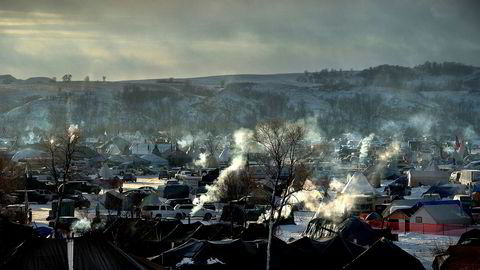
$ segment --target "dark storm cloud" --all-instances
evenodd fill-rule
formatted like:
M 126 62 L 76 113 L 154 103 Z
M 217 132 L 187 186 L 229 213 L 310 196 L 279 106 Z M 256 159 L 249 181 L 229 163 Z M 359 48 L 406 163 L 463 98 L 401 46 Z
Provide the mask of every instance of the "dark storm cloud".
M 427 61 L 456 61 L 480 66 L 480 36 L 478 32 L 480 24 L 480 1 L 413 0 L 403 1 L 382 1 L 370 0 L 344 1 L 340 0 L 322 1 L 292 1 L 280 0 L 258 1 L 251 0 L 195 1 L 112 0 L 108 1 L 80 1 L 68 0 L 32 1 L 0 0 L 0 72 L 26 77 L 35 75 L 58 76 L 67 71 L 80 78 L 88 74 L 97 78 L 106 73 L 111 79 L 204 75 L 232 73 L 259 73 L 292 72 L 325 68 L 359 68 L 386 63 L 390 64 L 413 65 Z

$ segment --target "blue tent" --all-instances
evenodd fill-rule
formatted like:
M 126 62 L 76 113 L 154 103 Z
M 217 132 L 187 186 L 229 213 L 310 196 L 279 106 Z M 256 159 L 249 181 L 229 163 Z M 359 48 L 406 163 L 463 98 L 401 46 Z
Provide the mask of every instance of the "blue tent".
M 443 184 L 445 185 L 440 185 L 432 186 L 424 193 L 422 194 L 428 194 L 437 193 L 439 194 L 441 198 L 449 197 L 458 194 L 463 194 L 466 188 L 462 185 L 456 184 Z

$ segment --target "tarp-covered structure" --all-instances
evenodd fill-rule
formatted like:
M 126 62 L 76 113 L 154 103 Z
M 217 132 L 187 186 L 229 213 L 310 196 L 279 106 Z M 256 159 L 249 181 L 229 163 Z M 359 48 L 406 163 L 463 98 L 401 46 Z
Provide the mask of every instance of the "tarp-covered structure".
M 115 242 L 121 249 L 138 256 L 145 257 L 149 257 L 158 255 L 174 246 L 180 245 L 191 239 L 216 241 L 230 238 L 239 238 L 244 240 L 263 239 L 267 238 L 267 232 L 264 226 L 254 224 L 250 224 L 246 229 L 240 226 L 235 226 L 231 227 L 231 224 L 223 223 L 205 225 L 199 222 L 188 224 L 183 224 L 177 220 L 165 220 L 159 221 L 153 220 L 131 219 L 118 219 L 111 224 L 105 229 L 103 234 L 108 239 Z
M 31 160 L 48 159 L 49 155 L 45 152 L 40 150 L 30 148 L 26 148 L 18 151 L 13 155 L 12 160 L 13 161 L 17 162 L 27 160 Z
M 349 217 L 340 223 L 336 223 L 335 221 L 323 218 L 316 218 L 311 220 L 307 227 L 304 234 L 313 239 L 319 239 L 332 237 L 338 234 L 344 240 L 356 243 L 363 246 L 371 245 L 379 239 L 383 237 L 392 238 L 391 230 L 387 229 L 375 229 L 365 222 L 356 217 Z
M 480 269 L 480 229 L 473 229 L 462 234 L 457 244 L 449 247 L 446 252 L 443 253 L 436 256 L 432 264 L 432 268 L 435 270 L 450 270 L 463 269 L 467 270 Z
M 33 231 L 32 227 L 11 222 L 5 218 L 0 218 L 0 263 L 9 257 L 11 253 L 15 248 L 28 239 L 34 235 L 34 231 Z
M 416 258 L 396 245 L 388 239 L 382 238 L 374 243 L 370 248 L 361 254 L 345 267 L 343 269 L 347 270 L 362 269 L 381 270 L 385 269 L 398 270 L 403 270 L 407 269 L 412 270 L 421 270 L 425 269 L 420 261 Z
M 307 237 L 302 238 L 288 244 L 299 251 L 304 259 L 298 262 L 302 267 L 298 267 L 298 269 L 308 269 L 312 262 L 321 262 L 320 264 L 322 269 L 341 269 L 359 255 L 367 249 L 344 239 L 341 236 L 337 235 L 336 236 L 318 241 Z
M 107 241 L 98 236 L 94 237 L 79 237 L 69 241 L 73 241 L 73 257 L 70 259 L 73 264 L 73 270 L 88 270 L 92 269 L 101 270 L 136 270 L 163 269 L 159 266 L 149 265 L 141 262 L 130 256 L 108 241 Z M 69 269 L 68 245 L 66 239 L 48 239 L 32 237 L 24 242 L 16 248 L 12 254 L 4 263 L 0 268 L 2 269 L 31 270 L 41 270 L 45 269 L 54 270 L 63 270 Z
M 432 186 L 423 194 L 429 194 L 438 193 L 442 199 L 443 198 L 444 198 L 456 195 L 457 194 L 463 194 L 465 191 L 465 187 L 464 185 L 456 184 L 445 184 L 441 185 L 438 185 Z

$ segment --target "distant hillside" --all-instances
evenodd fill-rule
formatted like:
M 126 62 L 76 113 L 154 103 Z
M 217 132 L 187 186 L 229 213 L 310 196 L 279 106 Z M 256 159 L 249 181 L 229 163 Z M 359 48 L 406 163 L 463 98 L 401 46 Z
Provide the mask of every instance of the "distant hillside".
M 87 134 L 102 134 L 106 131 L 140 130 L 148 132 L 171 129 L 193 132 L 197 130 L 212 130 L 222 133 L 241 127 L 253 127 L 256 122 L 266 119 L 280 117 L 291 119 L 311 118 L 325 134 L 331 136 L 348 131 L 357 131 L 364 134 L 375 132 L 390 135 L 406 132 L 410 135 L 451 133 L 468 127 L 472 131 L 477 131 L 480 126 L 479 110 L 480 94 L 480 69 L 457 63 L 427 63 L 412 68 L 387 65 L 383 65 L 359 71 L 326 70 L 289 74 L 259 75 L 236 75 L 181 79 L 172 78 L 137 81 L 105 82 L 55 82 L 47 78 L 33 78 L 26 80 L 18 80 L 9 75 L 0 76 L 0 122 L 3 133 L 20 135 L 32 131 L 38 134 L 47 133 L 67 122 L 78 123 Z

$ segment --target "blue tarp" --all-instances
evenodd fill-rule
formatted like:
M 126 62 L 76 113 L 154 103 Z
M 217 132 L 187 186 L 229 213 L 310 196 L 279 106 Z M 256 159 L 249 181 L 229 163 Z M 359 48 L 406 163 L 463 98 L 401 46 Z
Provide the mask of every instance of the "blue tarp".
M 430 201 L 421 201 L 417 203 L 414 207 L 420 208 L 421 207 L 424 205 L 448 205 L 455 204 L 461 207 L 461 201 L 459 200 L 434 200 Z
M 458 194 L 463 194 L 465 187 L 461 185 L 451 184 L 445 184 L 447 185 L 442 185 L 432 186 L 424 193 L 422 194 L 427 194 L 438 193 L 442 199 L 443 198 L 444 198 L 452 196 Z
M 42 237 L 46 237 L 52 234 L 53 229 L 49 227 L 41 226 L 43 227 L 38 227 L 33 230 L 38 234 L 38 235 Z

